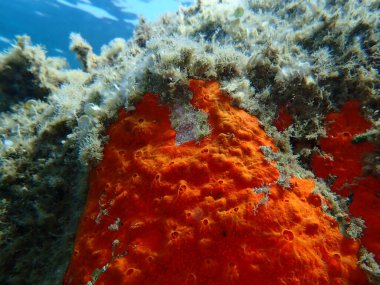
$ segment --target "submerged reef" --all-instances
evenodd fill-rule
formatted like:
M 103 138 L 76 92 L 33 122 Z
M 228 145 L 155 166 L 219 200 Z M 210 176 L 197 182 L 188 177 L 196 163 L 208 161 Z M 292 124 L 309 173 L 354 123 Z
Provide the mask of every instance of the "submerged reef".
M 379 225 L 380 187 L 379 1 L 313 1 L 213 0 L 201 1 L 172 15 L 165 15 L 155 23 L 146 23 L 142 18 L 131 40 L 116 39 L 104 46 L 98 56 L 80 35 L 72 34 L 71 50 L 76 53 L 82 69 L 70 70 L 63 58 L 47 58 L 42 47 L 33 45 L 27 36 L 20 36 L 10 50 L 0 55 L 0 284 L 253 284 L 380 284 L 380 229 Z

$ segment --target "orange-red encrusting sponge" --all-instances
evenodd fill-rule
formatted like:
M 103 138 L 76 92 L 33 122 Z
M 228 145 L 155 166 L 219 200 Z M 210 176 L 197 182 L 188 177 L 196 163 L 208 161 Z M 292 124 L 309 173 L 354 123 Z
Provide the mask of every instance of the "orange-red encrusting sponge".
M 110 139 L 104 150 L 104 159 L 90 174 L 88 199 L 77 234 L 73 256 L 63 284 L 188 284 L 273 284 L 367 284 L 366 275 L 357 267 L 359 242 L 343 238 L 334 219 L 325 215 L 321 210 L 321 197 L 312 194 L 314 181 L 293 177 L 290 182 L 291 189 L 284 189 L 276 184 L 279 174 L 274 162 L 266 159 L 260 149 L 261 145 L 277 150 L 273 143 L 260 127 L 257 119 L 244 111 L 231 106 L 231 99 L 221 94 L 218 83 L 192 80 L 189 89 L 194 95 L 191 102 L 194 107 L 208 113 L 212 133 L 198 142 L 188 142 L 178 146 L 175 142 L 175 134 L 170 125 L 168 107 L 159 105 L 158 95 L 146 94 L 133 112 L 120 111 L 119 118 L 110 128 L 108 132 Z
M 353 143 L 355 136 L 365 132 L 371 127 L 371 123 L 362 116 L 360 112 L 360 105 L 358 101 L 352 100 L 344 104 L 340 112 L 331 113 L 326 116 L 327 137 L 320 140 L 320 145 L 325 154 L 312 157 L 312 166 L 314 171 L 317 176 L 327 179 L 331 176 L 335 176 L 335 180 L 331 187 L 332 190 L 345 197 L 350 197 L 350 204 L 349 208 L 352 215 L 363 218 L 366 227 L 362 241 L 369 251 L 375 254 L 378 262 L 380 255 L 380 185 L 380 180 L 370 175 L 366 175 L 362 170 L 362 163 L 365 155 L 375 150 L 374 146 L 371 142 L 365 141 L 357 143 Z
M 294 123 L 294 119 L 289 113 L 286 108 L 286 106 L 280 106 L 278 112 L 277 116 L 274 122 L 274 126 L 278 129 L 278 131 L 282 132 L 288 128 L 288 127 Z

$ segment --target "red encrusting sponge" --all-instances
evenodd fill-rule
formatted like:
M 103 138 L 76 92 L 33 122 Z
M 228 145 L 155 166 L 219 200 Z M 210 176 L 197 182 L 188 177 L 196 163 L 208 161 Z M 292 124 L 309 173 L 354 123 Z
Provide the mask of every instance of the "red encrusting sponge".
M 294 119 L 293 118 L 289 113 L 286 108 L 286 106 L 280 106 L 278 112 L 277 116 L 274 122 L 274 126 L 278 129 L 278 131 L 282 132 L 288 128 L 288 127 L 294 123 Z
M 88 199 L 77 234 L 73 255 L 63 284 L 188 284 L 276 284 L 367 284 L 367 276 L 357 267 L 359 242 L 347 239 L 342 236 L 334 219 L 324 214 L 321 209 L 321 198 L 313 193 L 314 181 L 293 177 L 290 181 L 291 189 L 284 189 L 277 184 L 279 173 L 274 162 L 265 158 L 260 147 L 265 146 L 277 151 L 272 141 L 260 127 L 257 119 L 244 111 L 230 105 L 231 99 L 221 94 L 218 82 L 207 82 L 192 80 L 189 89 L 194 95 L 192 101 L 193 106 L 208 114 L 212 133 L 198 142 L 192 141 L 178 146 L 175 142 L 175 133 L 170 124 L 168 107 L 159 104 L 158 95 L 146 94 L 132 112 L 120 111 L 119 118 L 110 128 L 108 132 L 110 139 L 105 147 L 103 161 L 90 173 Z
M 330 177 L 336 179 L 331 186 L 332 190 L 345 197 L 350 197 L 349 206 L 350 211 L 353 216 L 360 217 L 365 221 L 366 228 L 363 236 L 361 240 L 368 250 L 376 255 L 376 260 L 379 261 L 380 251 L 380 179 L 362 172 L 364 156 L 376 149 L 370 141 L 355 141 L 356 136 L 364 133 L 371 127 L 371 123 L 364 118 L 360 112 L 360 105 L 358 101 L 353 100 L 346 103 L 340 112 L 331 113 L 326 116 L 326 121 L 327 137 L 320 140 L 320 145 L 325 154 L 312 157 L 312 167 L 316 175 L 327 180 Z

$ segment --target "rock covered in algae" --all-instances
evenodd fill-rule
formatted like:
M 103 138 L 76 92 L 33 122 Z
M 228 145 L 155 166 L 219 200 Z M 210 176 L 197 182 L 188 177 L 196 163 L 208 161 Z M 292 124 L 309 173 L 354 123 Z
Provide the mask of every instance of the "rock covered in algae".
M 192 7 L 180 9 L 175 15 L 164 16 L 154 24 L 141 22 L 131 40 L 116 39 L 103 48 L 100 55 L 96 55 L 89 44 L 78 35 L 73 34 L 71 48 L 78 56 L 83 70 L 66 70 L 64 60 L 46 57 L 42 48 L 31 44 L 27 37 L 20 37 L 13 48 L 0 56 L 1 140 L 0 151 L 0 284 L 61 284 L 71 256 L 75 263 L 74 237 L 79 219 L 84 208 L 84 216 L 91 210 L 83 207 L 89 190 L 87 205 L 98 202 L 91 199 L 92 180 L 88 178 L 103 163 L 108 164 L 107 139 L 112 143 L 111 131 L 121 109 L 131 112 L 146 100 L 144 93 L 159 94 L 158 103 L 165 111 L 161 120 L 166 120 L 161 132 L 144 120 L 140 125 L 126 127 L 125 136 L 137 135 L 148 150 L 160 138 L 177 139 L 177 148 L 193 145 L 192 154 L 196 156 L 204 142 L 217 131 L 212 120 L 213 112 L 191 103 L 197 93 L 191 87 L 195 80 L 219 82 L 223 94 L 230 97 L 232 110 L 238 108 L 257 118 L 260 129 L 265 135 L 251 134 L 242 127 L 237 135 L 231 121 L 226 121 L 222 133 L 226 144 L 220 149 L 237 159 L 240 147 L 231 147 L 229 143 L 240 136 L 268 138 L 273 146 L 268 145 L 267 138 L 259 143 L 260 150 L 242 155 L 243 171 L 230 168 L 223 169 L 231 158 L 221 153 L 219 158 L 205 160 L 213 170 L 209 173 L 198 170 L 200 181 L 207 173 L 210 189 L 205 191 L 222 191 L 217 176 L 226 176 L 226 205 L 238 205 L 238 211 L 224 214 L 211 211 L 207 226 L 192 217 L 179 222 L 182 216 L 174 216 L 166 222 L 164 230 L 169 231 L 169 227 L 189 227 L 207 239 L 209 235 L 220 233 L 224 224 L 232 228 L 233 217 L 244 223 L 234 230 L 245 232 L 260 216 L 264 227 L 281 218 L 281 225 L 292 222 L 286 212 L 298 213 L 301 225 L 310 216 L 317 220 L 317 230 L 291 227 L 271 229 L 274 257 L 286 259 L 293 269 L 281 271 L 278 259 L 272 261 L 262 252 L 253 259 L 248 254 L 267 247 L 253 247 L 252 239 L 264 239 L 264 230 L 255 236 L 244 236 L 245 251 L 240 247 L 226 255 L 226 265 L 232 264 L 225 273 L 234 280 L 254 269 L 259 276 L 264 263 L 270 272 L 277 272 L 283 282 L 292 282 L 288 274 L 304 270 L 301 263 L 313 262 L 315 270 L 327 270 L 326 280 L 317 280 L 329 284 L 366 284 L 359 272 L 359 266 L 375 284 L 379 277 L 376 237 L 371 212 L 359 209 L 372 207 L 377 203 L 364 198 L 369 190 L 375 202 L 379 195 L 368 179 L 378 181 L 380 169 L 379 150 L 379 28 L 378 1 L 225 1 L 199 1 Z M 101 222 L 109 222 L 104 232 L 106 243 L 98 259 L 89 260 L 94 266 L 79 268 L 88 282 L 99 283 L 118 267 L 143 261 L 124 252 L 128 236 L 107 240 L 109 231 L 115 235 L 125 229 L 124 219 L 139 220 L 139 216 L 112 217 L 107 214 L 110 209 L 100 201 Z M 360 114 L 369 125 L 359 133 L 343 130 L 352 141 L 343 140 L 349 145 L 371 144 L 366 151 L 348 162 L 359 167 L 353 172 L 348 167 L 326 173 L 320 170 L 328 157 L 338 163 L 347 158 L 347 154 L 337 154 L 326 141 L 341 143 L 329 131 L 329 114 L 344 110 L 345 102 L 355 100 Z M 179 203 L 185 194 L 206 199 L 207 195 L 190 183 L 182 193 L 174 189 L 182 180 L 188 179 L 185 166 L 176 177 L 172 174 L 162 180 L 165 184 L 160 191 L 177 191 L 169 200 Z M 316 237 L 334 240 L 324 250 L 322 245 L 306 256 L 299 242 L 323 244 L 306 234 L 316 232 Z M 347 187 L 340 193 L 334 179 L 336 175 L 349 178 L 348 184 L 361 184 L 350 193 Z M 122 163 L 112 156 L 115 175 L 133 175 L 130 165 Z M 270 174 L 255 171 L 256 163 L 244 164 L 251 159 L 263 163 L 262 154 L 274 170 Z M 270 210 L 283 207 L 281 195 L 288 196 L 290 207 L 268 216 Z M 320 195 L 321 205 L 310 203 L 307 198 L 314 187 L 314 194 Z M 245 257 L 253 263 L 253 268 L 237 269 Z M 203 221 L 207 211 L 200 206 L 194 215 Z M 216 241 L 213 245 L 205 244 L 205 252 L 222 245 Z M 141 265 L 131 272 L 132 277 L 143 269 L 152 270 Z M 350 244 L 349 251 L 332 253 L 339 243 L 343 251 Z M 155 213 L 150 213 L 153 231 L 157 223 Z M 210 256 L 210 272 L 218 268 Z M 240 183 L 251 189 L 247 198 Z M 211 194 L 210 208 L 219 202 Z M 239 242 L 228 234 L 230 246 Z M 184 263 L 197 260 L 198 256 L 182 260 Z M 156 235 L 158 239 L 168 238 L 164 232 Z M 160 239 L 157 243 L 163 251 L 165 243 Z M 186 205 L 195 207 L 195 201 L 187 200 Z M 193 162 L 194 171 L 203 165 Z M 177 239 L 170 246 L 181 240 L 179 229 Z M 169 254 L 159 257 L 170 260 Z M 327 221 L 333 224 L 327 231 Z M 135 200 L 130 207 L 138 207 Z M 80 232 L 84 232 L 81 221 Z

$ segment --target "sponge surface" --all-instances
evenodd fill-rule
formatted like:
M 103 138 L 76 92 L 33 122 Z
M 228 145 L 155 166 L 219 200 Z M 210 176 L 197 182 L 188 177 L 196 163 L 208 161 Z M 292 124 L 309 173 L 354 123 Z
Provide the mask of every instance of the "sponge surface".
M 367 284 L 367 278 L 357 266 L 358 242 L 344 238 L 339 231 L 337 223 L 321 211 L 321 197 L 313 194 L 314 181 L 293 177 L 290 181 L 290 189 L 284 189 L 277 184 L 279 173 L 274 162 L 265 158 L 259 147 L 266 146 L 277 152 L 272 141 L 260 127 L 258 120 L 244 111 L 230 105 L 232 100 L 222 95 L 217 82 L 207 82 L 192 80 L 189 89 L 194 95 L 191 102 L 195 108 L 207 113 L 212 133 L 198 142 L 190 141 L 179 146 L 175 144 L 175 133 L 169 122 L 169 107 L 160 105 L 158 95 L 146 94 L 132 112 L 120 111 L 119 118 L 109 129 L 110 140 L 104 149 L 104 159 L 90 174 L 88 201 L 77 234 L 72 260 L 65 277 L 64 284 L 297 284 Z

